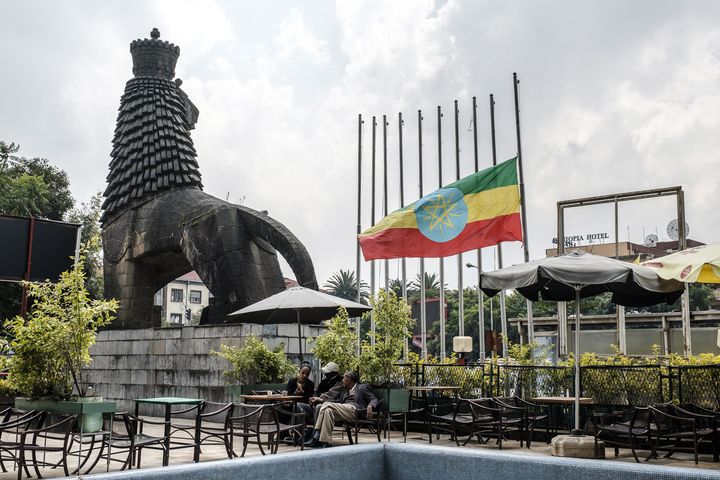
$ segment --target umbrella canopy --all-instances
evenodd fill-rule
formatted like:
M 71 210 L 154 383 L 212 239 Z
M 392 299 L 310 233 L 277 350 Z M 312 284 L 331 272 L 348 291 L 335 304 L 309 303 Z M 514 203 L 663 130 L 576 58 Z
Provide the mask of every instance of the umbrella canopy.
M 613 293 L 612 301 L 617 304 L 628 306 L 646 306 L 661 303 L 673 303 L 682 293 L 683 286 L 676 281 L 660 278 L 654 270 L 643 266 L 578 251 L 574 251 L 566 255 L 551 257 L 516 265 L 481 275 L 481 288 L 487 295 L 492 296 L 502 290 L 514 289 L 530 300 L 571 301 L 576 299 L 576 286 L 580 286 L 580 298 L 590 297 L 608 291 Z
M 641 265 L 654 269 L 659 276 L 664 279 L 673 279 L 688 283 L 720 283 L 720 242 L 691 248 L 645 262 Z
M 288 289 L 230 314 L 229 317 L 236 317 L 240 320 L 251 323 L 266 324 L 281 324 L 298 323 L 298 336 L 301 361 L 303 358 L 301 338 L 302 338 L 301 324 L 318 324 L 335 316 L 339 308 L 344 306 L 350 316 L 358 316 L 373 308 L 365 305 L 303 287 L 297 286 Z
M 319 324 L 323 321 L 331 318 L 336 315 L 339 307 L 345 307 L 351 317 L 360 315 L 366 311 L 372 310 L 370 306 L 365 305 L 310 289 L 298 286 L 288 289 L 230 314 L 229 317 L 236 317 L 240 320 L 250 323 L 267 324 L 285 324 L 290 323 L 311 324 Z
M 580 299 L 609 291 L 613 293 L 613 302 L 628 306 L 643 306 L 666 302 L 673 303 L 684 291 L 683 283 L 673 280 L 661 279 L 656 272 L 649 268 L 605 257 L 598 256 L 579 251 L 575 251 L 565 255 L 547 258 L 481 274 L 481 289 L 491 297 L 504 289 L 515 289 L 531 301 L 544 300 L 566 301 L 576 300 L 575 358 L 578 358 L 579 344 Z M 574 434 L 581 434 L 579 427 L 580 388 L 579 381 L 579 362 L 575 361 L 575 427 Z

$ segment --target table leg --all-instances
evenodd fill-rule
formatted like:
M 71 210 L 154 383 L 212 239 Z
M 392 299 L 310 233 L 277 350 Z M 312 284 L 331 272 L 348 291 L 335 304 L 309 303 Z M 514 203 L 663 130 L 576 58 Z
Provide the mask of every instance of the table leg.
M 167 404 L 165 410 L 165 423 L 164 428 L 165 440 L 164 438 L 165 449 L 163 455 L 163 466 L 168 466 L 169 462 L 170 435 L 170 427 L 171 409 L 171 405 Z
M 195 428 L 195 440 L 194 447 L 193 462 L 197 463 L 199 462 L 200 448 L 200 436 L 201 422 L 201 418 L 200 414 L 201 410 L 200 406 L 198 406 L 196 415 Z

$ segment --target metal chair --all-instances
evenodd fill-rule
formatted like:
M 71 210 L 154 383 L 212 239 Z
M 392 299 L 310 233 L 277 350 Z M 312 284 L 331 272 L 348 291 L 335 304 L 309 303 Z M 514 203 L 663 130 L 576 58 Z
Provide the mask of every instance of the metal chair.
M 664 457 L 668 458 L 676 451 L 691 451 L 694 455 L 695 464 L 698 464 L 698 444 L 704 440 L 713 440 L 717 435 L 716 417 L 708 415 L 695 414 L 671 405 L 655 405 L 650 407 L 656 428 L 653 434 L 655 438 L 652 453 L 654 457 L 660 449 L 669 451 Z M 713 445 L 715 458 L 717 455 L 717 445 Z M 689 441 L 692 446 L 685 445 Z
M 231 418 L 232 432 L 231 439 L 231 449 L 233 457 L 237 457 L 234 446 L 234 438 L 238 437 L 242 439 L 243 444 L 242 453 L 238 456 L 243 457 L 246 452 L 248 444 L 253 440 L 258 446 L 261 454 L 265 455 L 263 444 L 262 436 L 267 437 L 266 444 L 271 454 L 273 450 L 272 442 L 277 431 L 277 427 L 273 413 L 273 405 L 269 404 L 249 404 L 235 403 L 233 415 Z
M 233 403 L 206 402 L 199 405 L 173 413 L 188 413 L 198 409 L 200 420 L 200 429 L 199 427 L 200 438 L 197 440 L 200 445 L 224 445 L 229 459 L 233 458 L 231 436 L 232 438 L 232 423 L 231 419 L 234 407 Z M 174 434 L 184 433 L 194 443 L 196 441 L 195 436 L 195 424 L 177 422 L 171 424 L 171 436 Z M 178 442 L 182 445 L 187 444 Z
M 111 462 L 122 462 L 121 470 L 131 469 L 135 466 L 141 469 L 141 456 L 143 448 L 165 450 L 164 436 L 152 436 L 143 432 L 145 424 L 164 425 L 164 422 L 156 422 L 136 417 L 126 412 L 118 412 L 113 414 L 112 421 L 108 418 L 104 418 L 104 429 L 105 433 L 103 440 L 103 449 L 96 459 L 95 464 L 101 459 L 105 459 Z M 121 458 L 113 458 L 114 454 Z
M 29 476 L 29 466 L 33 467 L 37 478 L 43 478 L 40 472 L 40 467 L 48 467 L 55 468 L 62 465 L 65 475 L 69 477 L 70 473 L 67 456 L 72 440 L 72 432 L 78 419 L 77 415 L 61 416 L 59 421 L 24 430 L 20 434 L 17 457 L 18 473 L 17 479 L 21 480 L 23 470 Z M 57 463 L 47 459 L 46 454 L 58 453 L 62 456 Z M 42 457 L 38 457 L 38 453 L 43 453 Z M 45 416 L 49 418 L 53 420 L 53 416 Z
M 493 400 L 499 405 L 506 408 L 507 413 L 518 412 L 519 408 L 522 412 L 521 416 L 522 421 L 520 426 L 521 430 L 520 442 L 522 447 L 522 431 L 527 432 L 526 445 L 529 449 L 536 429 L 544 430 L 546 443 L 550 443 L 550 434 L 551 428 L 549 420 L 549 415 L 548 406 L 542 405 L 535 403 L 529 402 L 517 396 L 512 397 L 494 397 Z M 512 415 L 517 417 L 516 413 Z
M 24 412 L 11 409 L 2 411 L 2 417 L 3 421 L 0 425 L 0 467 L 3 472 L 7 472 L 5 465 L 5 461 L 10 461 L 13 465 L 17 465 L 18 457 L 18 452 L 20 445 L 20 434 L 24 431 L 37 428 L 44 423 L 46 412 L 40 411 L 32 411 Z M 29 477 L 29 470 L 25 472 Z
M 598 441 L 601 440 L 608 446 L 614 447 L 615 456 L 619 455 L 619 448 L 630 448 L 636 462 L 640 462 L 636 453 L 637 449 L 652 449 L 652 431 L 656 428 L 651 422 L 652 417 L 650 409 L 646 407 L 631 407 L 612 414 L 608 413 L 601 417 L 593 417 L 593 421 L 596 455 L 599 447 Z M 604 423 L 598 423 L 600 418 L 604 419 Z

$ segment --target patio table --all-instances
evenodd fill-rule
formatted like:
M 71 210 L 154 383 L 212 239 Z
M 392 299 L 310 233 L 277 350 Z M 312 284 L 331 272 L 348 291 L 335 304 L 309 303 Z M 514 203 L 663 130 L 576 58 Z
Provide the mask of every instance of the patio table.
M 560 418 L 564 416 L 567 412 L 565 411 L 575 404 L 575 397 L 555 396 L 544 396 L 540 397 L 531 398 L 531 402 L 547 405 L 549 406 L 549 412 L 550 418 L 547 420 L 557 434 L 560 426 Z M 579 402 L 581 406 L 585 404 L 592 412 L 592 407 L 594 403 L 594 399 L 589 397 L 580 397 Z M 556 414 L 558 409 L 563 410 L 562 414 Z
M 164 425 L 164 439 L 165 449 L 163 453 L 163 466 L 169 465 L 170 433 L 171 427 L 170 423 L 171 417 L 171 407 L 177 405 L 199 405 L 206 400 L 200 399 L 173 397 L 158 397 L 156 398 L 149 398 L 135 399 L 135 416 L 138 416 L 140 404 L 145 404 L 162 405 L 165 407 L 164 416 L 165 420 Z M 193 445 L 181 445 L 173 448 L 184 448 L 190 446 L 194 446 L 193 460 L 195 463 L 199 462 L 200 444 L 199 446 L 201 419 L 200 414 L 200 409 L 197 410 L 195 421 L 195 428 L 194 441 Z

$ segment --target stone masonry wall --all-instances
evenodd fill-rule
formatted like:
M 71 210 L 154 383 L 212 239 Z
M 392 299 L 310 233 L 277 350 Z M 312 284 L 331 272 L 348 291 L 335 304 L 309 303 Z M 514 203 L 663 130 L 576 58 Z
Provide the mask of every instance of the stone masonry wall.
M 207 354 L 211 350 L 218 350 L 221 343 L 229 345 L 241 345 L 246 337 L 251 334 L 261 338 L 271 350 L 284 341 L 287 357 L 299 363 L 298 325 L 216 325 L 126 330 L 108 330 L 99 332 L 96 345 L 91 349 L 92 363 L 87 373 L 88 380 L 97 395 L 103 396 L 105 400 L 118 402 L 118 411 L 134 411 L 134 398 L 173 397 L 202 398 L 210 401 L 225 402 L 231 399 L 225 388 L 226 381 L 222 373 L 230 366 L 226 360 Z M 321 329 L 316 326 L 303 326 L 303 351 L 305 360 L 312 360 L 312 356 L 307 354 L 307 344 L 305 338 L 318 336 Z M 161 409 L 142 406 L 142 414 L 162 416 Z

